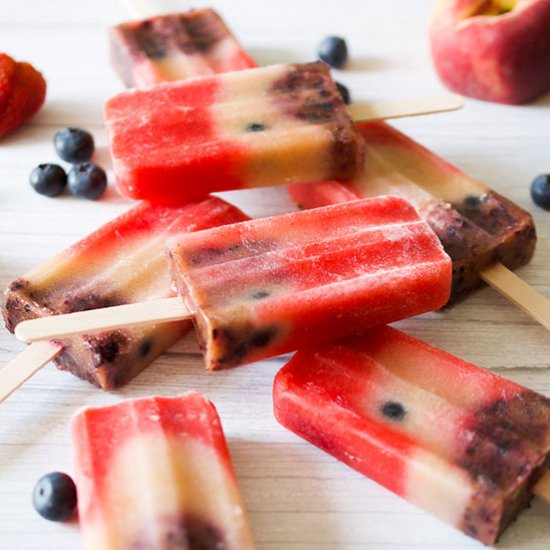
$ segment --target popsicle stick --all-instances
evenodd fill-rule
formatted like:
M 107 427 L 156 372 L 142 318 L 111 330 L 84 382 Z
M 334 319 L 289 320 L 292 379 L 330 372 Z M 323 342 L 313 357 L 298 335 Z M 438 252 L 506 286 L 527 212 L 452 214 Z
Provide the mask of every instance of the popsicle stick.
M 546 470 L 542 476 L 532 488 L 531 492 L 546 502 L 550 503 L 550 471 Z
M 510 270 L 500 263 L 497 263 L 481 271 L 482 279 L 519 307 L 548 330 L 550 330 L 550 301 L 544 296 L 525 282 Z
M 8 397 L 27 380 L 31 377 L 47 363 L 60 353 L 62 345 L 47 341 L 42 341 L 33 343 L 29 346 L 13 360 L 0 370 L 0 402 L 4 401 Z
M 397 100 L 363 103 L 354 104 L 347 106 L 354 121 L 361 122 L 372 120 L 397 118 L 435 113 L 455 110 L 459 109 L 464 105 L 464 101 L 461 96 L 454 94 L 446 94 L 448 95 L 402 100 Z
M 182 320 L 190 318 L 190 312 L 179 297 L 169 298 L 138 303 L 116 306 L 105 309 L 90 310 L 61 315 L 57 315 L 25 321 L 18 324 L 15 329 L 15 334 L 18 339 L 27 342 L 34 342 L 42 340 L 56 339 L 71 336 L 146 324 L 151 324 Z
M 158 14 L 158 9 L 154 2 L 147 0 L 119 0 L 126 10 L 132 14 L 136 18 L 146 18 L 151 17 Z

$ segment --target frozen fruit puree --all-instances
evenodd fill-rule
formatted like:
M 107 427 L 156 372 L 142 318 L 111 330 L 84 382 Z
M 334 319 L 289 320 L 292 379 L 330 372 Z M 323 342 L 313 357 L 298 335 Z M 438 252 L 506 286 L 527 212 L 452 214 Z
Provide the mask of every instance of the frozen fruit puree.
M 252 550 L 254 545 L 220 422 L 214 405 L 200 394 L 192 392 L 171 398 L 154 397 L 131 400 L 101 408 L 87 408 L 76 414 L 72 422 L 72 435 L 75 458 L 80 526 L 86 550 L 161 549 Z
M 4 294 L 3 313 L 7 328 L 11 331 L 22 320 L 161 298 L 172 295 L 170 279 L 165 256 L 165 242 L 168 237 L 225 223 L 232 223 L 248 219 L 241 211 L 220 199 L 212 198 L 199 203 L 176 208 L 164 207 L 141 203 L 9 285 Z M 176 322 L 159 325 L 149 325 L 74 337 L 66 340 L 64 350 L 55 360 L 57 366 L 89 381 L 104 389 L 112 389 L 127 382 L 188 331 L 191 326 L 189 322 Z
M 195 76 L 232 71 L 255 67 L 255 63 L 242 49 L 220 16 L 213 9 L 200 9 L 182 13 L 161 15 L 141 20 L 124 23 L 111 28 L 109 34 L 112 66 L 126 86 L 142 88 L 162 82 L 183 79 Z
M 207 367 L 213 370 L 258 360 L 361 331 L 367 328 L 436 309 L 446 302 L 450 293 L 451 263 L 435 235 L 408 202 L 398 197 L 378 197 L 317 209 L 250 221 L 176 237 L 168 241 L 171 269 L 176 286 L 193 316 L 205 354 Z
M 274 387 L 274 409 L 277 420 L 284 426 L 385 487 L 484 543 L 490 545 L 531 500 L 530 487 L 537 481 L 550 450 L 550 400 L 545 397 L 389 327 L 381 327 L 359 336 L 314 349 L 300 350 L 276 376 Z
M 363 165 L 364 143 L 349 114 L 325 64 L 318 63 L 277 65 L 161 84 L 147 89 L 125 91 L 111 98 L 105 105 L 105 117 L 118 190 L 125 196 L 160 203 L 179 203 L 204 199 L 210 192 L 327 179 L 346 180 L 354 176 Z
M 536 242 L 535 227 L 530 214 L 509 200 L 487 187 L 385 123 L 358 123 L 358 127 L 366 142 L 366 156 L 363 172 L 345 187 L 335 182 L 328 182 L 291 186 L 290 194 L 301 207 L 308 208 L 327 205 L 363 197 L 392 194 L 404 197 L 413 204 L 423 219 L 429 223 L 453 261 L 453 288 L 450 302 L 459 300 L 481 284 L 480 271 L 490 263 L 498 261 L 510 269 L 515 269 L 529 262 L 534 252 Z

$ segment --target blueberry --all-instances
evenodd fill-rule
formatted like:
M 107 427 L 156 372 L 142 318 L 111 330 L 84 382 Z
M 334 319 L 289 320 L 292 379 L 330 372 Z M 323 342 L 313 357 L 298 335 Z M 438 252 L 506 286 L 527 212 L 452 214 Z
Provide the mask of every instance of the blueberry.
M 61 166 L 54 164 L 39 164 L 31 173 L 29 179 L 30 183 L 34 190 L 40 194 L 50 197 L 58 196 L 63 190 L 67 182 L 67 175 Z
M 401 403 L 392 401 L 388 401 L 382 405 L 381 410 L 382 414 L 389 419 L 399 421 L 403 420 L 406 415 L 406 411 Z
M 91 163 L 77 164 L 71 169 L 68 175 L 68 186 L 71 193 L 75 195 L 93 200 L 102 195 L 106 188 L 107 184 L 107 177 L 105 171 L 100 167 Z
M 263 290 L 259 290 L 254 292 L 253 291 L 252 298 L 255 299 L 262 299 L 267 297 L 271 294 L 267 291 Z
M 56 133 L 54 137 L 54 146 L 57 153 L 61 159 L 74 164 L 85 162 L 90 159 L 94 151 L 94 141 L 92 135 L 88 132 L 82 129 L 69 127 L 61 130 Z
M 351 101 L 350 93 L 347 87 L 342 84 L 339 82 L 335 82 L 337 88 L 343 100 L 346 105 L 349 105 Z
M 465 197 L 464 202 L 465 206 L 469 207 L 470 208 L 477 208 L 480 206 L 481 202 L 481 198 L 477 196 L 473 195 L 469 195 Z
M 33 491 L 33 505 L 37 512 L 43 517 L 51 521 L 63 521 L 67 519 L 72 515 L 76 508 L 77 502 L 77 496 L 76 487 L 73 481 L 67 474 L 60 472 L 52 472 L 42 477 L 37 483 Z
M 545 175 L 540 175 L 534 179 L 531 185 L 531 196 L 534 202 L 539 206 L 547 210 L 550 210 L 550 173 Z
M 245 131 L 250 132 L 259 132 L 267 130 L 265 125 L 261 123 L 254 122 L 249 124 L 245 127 Z
M 318 47 L 318 56 L 322 61 L 335 68 L 339 68 L 343 66 L 347 60 L 348 56 L 347 44 L 343 38 L 335 36 L 328 36 L 322 40 Z

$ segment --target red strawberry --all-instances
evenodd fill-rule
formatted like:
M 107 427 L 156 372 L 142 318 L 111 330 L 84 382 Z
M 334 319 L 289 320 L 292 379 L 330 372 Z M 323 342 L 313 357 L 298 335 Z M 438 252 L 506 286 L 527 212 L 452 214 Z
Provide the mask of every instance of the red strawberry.
M 12 58 L 5 54 L 0 54 L 0 109 L 2 109 L 13 88 L 13 76 L 17 64 Z
M 28 62 L 15 62 L 3 53 L 0 57 L 0 138 L 17 128 L 38 111 L 44 101 L 46 89 L 46 83 L 40 72 L 36 71 Z

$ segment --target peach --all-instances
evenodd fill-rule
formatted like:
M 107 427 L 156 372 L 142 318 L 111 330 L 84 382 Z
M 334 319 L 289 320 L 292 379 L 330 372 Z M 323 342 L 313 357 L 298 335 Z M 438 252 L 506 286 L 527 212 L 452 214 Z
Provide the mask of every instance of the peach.
M 452 90 L 467 96 L 490 101 L 513 104 L 525 103 L 550 90 L 550 0 L 437 0 L 433 12 L 430 30 L 431 51 L 436 70 L 443 83 Z

